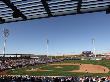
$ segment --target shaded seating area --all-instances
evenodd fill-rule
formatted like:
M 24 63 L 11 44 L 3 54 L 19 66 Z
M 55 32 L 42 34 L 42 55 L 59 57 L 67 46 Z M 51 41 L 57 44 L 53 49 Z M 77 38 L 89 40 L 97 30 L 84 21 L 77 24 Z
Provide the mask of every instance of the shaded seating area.
M 0 3 L 0 21 L 1 25 L 3 23 L 15 22 L 19 21 L 23 21 L 35 19 L 46 18 L 60 16 L 71 15 L 87 13 L 98 12 L 102 11 L 106 11 L 106 13 L 110 13 L 110 0 L 1 0 Z

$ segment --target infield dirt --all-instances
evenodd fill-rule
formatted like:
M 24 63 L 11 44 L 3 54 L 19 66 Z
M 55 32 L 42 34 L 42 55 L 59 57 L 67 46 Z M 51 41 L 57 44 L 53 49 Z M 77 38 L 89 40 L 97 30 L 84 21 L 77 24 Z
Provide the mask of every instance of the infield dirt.
M 79 65 L 80 69 L 78 70 L 73 70 L 68 72 L 78 72 L 91 73 L 108 73 L 109 71 L 110 70 L 106 67 L 100 65 L 86 64 L 81 64 L 67 63 L 63 63 L 61 64 L 49 64 L 55 66 L 53 65 L 63 66 L 67 65 L 65 66 L 70 65 Z

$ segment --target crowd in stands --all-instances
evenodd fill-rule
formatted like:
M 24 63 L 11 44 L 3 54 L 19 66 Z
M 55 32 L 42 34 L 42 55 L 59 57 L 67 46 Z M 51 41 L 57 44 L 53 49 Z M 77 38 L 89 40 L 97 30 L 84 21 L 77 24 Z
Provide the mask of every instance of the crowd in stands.
M 24 76 L 0 76 L 0 82 L 110 82 L 110 77 L 86 77 L 88 76 L 84 77 L 71 77 L 73 76 L 69 77 L 53 77 L 55 76 L 51 77 L 47 77 L 43 76 L 42 77 L 34 76 L 30 76 L 26 75 Z
M 40 64 L 44 64 L 49 63 L 61 61 L 62 60 L 57 59 L 45 58 L 41 58 L 35 59 L 29 58 L 25 59 L 27 58 L 23 58 L 19 59 L 21 58 L 17 59 L 13 59 L 7 58 L 9 59 L 0 60 L 0 71 L 7 70 L 8 69 L 19 68 L 28 66 L 32 66 Z

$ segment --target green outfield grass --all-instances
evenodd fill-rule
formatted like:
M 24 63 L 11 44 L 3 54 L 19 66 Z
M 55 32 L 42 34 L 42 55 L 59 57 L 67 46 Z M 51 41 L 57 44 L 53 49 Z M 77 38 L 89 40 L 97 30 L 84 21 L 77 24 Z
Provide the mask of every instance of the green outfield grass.
M 35 67 L 31 66 L 30 66 L 26 68 L 21 68 L 13 70 L 14 71 L 10 70 L 8 72 L 9 74 L 13 74 L 16 75 L 14 74 L 21 75 L 32 75 L 45 76 L 58 76 L 62 75 L 63 77 L 64 73 L 66 75 L 71 75 L 67 73 L 69 72 L 67 72 L 65 71 L 78 70 L 79 68 L 80 67 L 76 65 L 72 66 L 59 66 L 63 68 L 54 68 L 58 66 L 56 65 L 57 66 L 44 65 L 40 65 L 38 66 L 33 66 Z M 43 70 L 52 70 L 50 71 L 44 71 L 46 72 L 40 71 L 41 72 L 37 71 L 35 72 L 29 71 L 25 71 L 29 69 L 30 69 L 34 68 L 32 69 L 37 68 L 39 68 Z M 72 75 L 72 73 L 70 74 Z
M 103 74 L 99 73 L 100 74 L 94 73 L 95 74 L 89 73 L 71 73 L 66 71 L 77 70 L 79 69 L 79 66 L 76 65 L 72 66 L 71 65 L 67 66 L 60 66 L 63 68 L 54 68 L 58 66 L 43 65 L 38 65 L 40 66 L 31 66 L 17 69 L 13 70 L 8 70 L 7 72 L 8 74 L 21 75 L 30 75 L 45 76 L 87 76 L 85 75 L 89 76 L 87 75 L 92 76 L 108 76 L 109 75 L 110 77 L 110 72 L 108 73 Z M 94 61 L 96 60 L 74 60 L 76 61 L 70 60 L 72 61 L 68 61 L 60 62 L 61 63 L 75 63 L 90 64 L 101 65 L 106 67 L 110 69 L 110 61 L 108 60 Z M 25 70 L 31 69 L 34 68 L 32 69 L 37 68 L 39 68 L 43 70 L 53 70 L 51 71 L 42 72 L 44 71 L 37 72 L 39 71 L 36 72 L 28 71 Z

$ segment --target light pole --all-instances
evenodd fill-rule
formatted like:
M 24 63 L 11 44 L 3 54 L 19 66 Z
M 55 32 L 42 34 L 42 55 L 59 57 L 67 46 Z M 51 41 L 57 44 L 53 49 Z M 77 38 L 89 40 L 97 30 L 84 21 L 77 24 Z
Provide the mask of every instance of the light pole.
M 3 53 L 3 57 L 5 57 L 6 45 L 7 39 L 9 35 L 9 30 L 4 28 L 3 31 L 4 43 L 4 48 Z
M 46 39 L 46 52 L 48 58 L 49 56 L 49 41 L 50 40 Z M 52 61 L 52 55 L 50 55 L 51 59 Z
M 49 44 L 49 40 L 47 38 L 46 40 L 46 49 L 47 57 L 49 55 L 48 48 Z
M 95 50 L 96 52 L 95 45 L 95 39 L 93 37 L 92 41 L 93 49 L 93 53 L 96 58 L 96 55 Z

